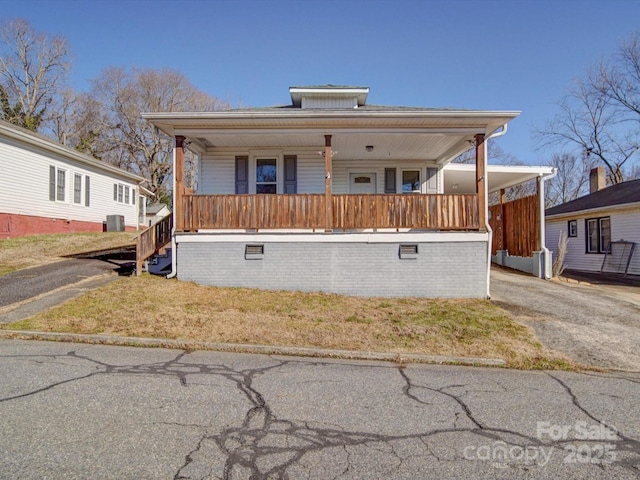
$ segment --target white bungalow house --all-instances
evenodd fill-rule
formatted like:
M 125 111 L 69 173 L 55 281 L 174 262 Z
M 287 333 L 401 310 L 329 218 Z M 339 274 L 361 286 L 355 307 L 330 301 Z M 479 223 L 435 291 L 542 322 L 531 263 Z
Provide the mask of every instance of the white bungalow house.
M 368 87 L 321 86 L 289 88 L 291 103 L 286 106 L 197 113 L 147 113 L 142 116 L 167 135 L 175 138 L 174 172 L 173 276 L 209 285 L 331 292 L 364 296 L 488 297 L 491 235 L 487 217 L 487 178 L 486 139 L 506 132 L 506 125 L 520 112 L 394 107 L 367 105 Z M 460 177 L 458 189 L 446 191 L 444 169 L 456 156 L 475 147 L 477 164 Z M 198 190 L 192 193 L 184 188 L 184 149 L 188 148 L 200 155 Z M 526 179 L 540 177 L 537 171 Z
M 0 120 L 0 164 L 2 171 L 0 178 L 0 239 L 36 234 L 100 231 L 107 227 L 115 229 L 138 230 L 138 204 L 143 201 L 147 191 L 140 186 L 143 178 L 99 161 L 32 132 Z
M 590 272 L 607 272 L 640 275 L 640 180 L 633 180 L 606 187 L 603 167 L 599 167 L 591 171 L 590 182 L 590 194 L 546 210 L 546 242 L 550 249 L 556 250 L 561 232 L 567 234 L 567 250 L 564 262 L 567 269 Z

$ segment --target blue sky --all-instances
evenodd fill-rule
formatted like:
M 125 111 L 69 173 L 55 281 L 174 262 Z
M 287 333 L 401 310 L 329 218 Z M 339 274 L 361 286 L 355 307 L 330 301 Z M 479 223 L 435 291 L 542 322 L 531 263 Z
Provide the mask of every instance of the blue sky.
M 24 16 L 36 30 L 67 36 L 75 58 L 70 80 L 75 88 L 86 91 L 103 68 L 111 66 L 170 67 L 180 71 L 199 88 L 236 106 L 263 106 L 289 103 L 289 85 L 342 84 L 370 86 L 369 103 L 377 104 L 523 111 L 520 117 L 511 122 L 508 134 L 499 140 L 501 147 L 524 163 L 541 164 L 549 153 L 536 151 L 531 138 L 532 129 L 550 119 L 556 111 L 555 104 L 576 77 L 582 75 L 592 63 L 615 52 L 621 41 L 640 28 L 640 1 L 634 0 L 323 0 L 185 0 L 181 1 L 161 0 L 0 0 L 0 20 Z

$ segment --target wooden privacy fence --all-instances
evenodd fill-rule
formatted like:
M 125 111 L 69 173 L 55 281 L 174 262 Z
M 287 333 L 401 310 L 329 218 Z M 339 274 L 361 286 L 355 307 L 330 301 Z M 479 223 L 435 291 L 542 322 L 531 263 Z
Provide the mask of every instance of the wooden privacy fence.
M 509 202 L 495 205 L 489 207 L 490 215 L 489 223 L 493 231 L 492 254 L 495 255 L 498 250 L 507 250 L 510 256 L 532 257 L 534 251 L 540 250 L 539 239 L 539 207 L 537 194 Z
M 476 195 L 332 195 L 332 229 L 396 228 L 463 230 L 479 230 L 478 200 Z M 184 195 L 183 200 L 183 230 L 190 231 L 202 229 L 324 229 L 326 225 L 326 215 L 325 194 L 296 194 L 292 195 Z

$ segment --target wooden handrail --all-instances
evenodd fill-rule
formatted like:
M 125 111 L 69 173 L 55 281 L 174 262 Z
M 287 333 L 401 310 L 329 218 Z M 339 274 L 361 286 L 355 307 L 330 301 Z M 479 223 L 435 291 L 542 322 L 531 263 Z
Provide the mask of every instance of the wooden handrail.
M 140 276 L 142 269 L 142 265 L 145 260 L 159 251 L 163 247 L 167 245 L 171 241 L 171 237 L 173 225 L 173 214 L 169 214 L 157 223 L 144 230 L 138 235 L 136 245 L 136 274 Z

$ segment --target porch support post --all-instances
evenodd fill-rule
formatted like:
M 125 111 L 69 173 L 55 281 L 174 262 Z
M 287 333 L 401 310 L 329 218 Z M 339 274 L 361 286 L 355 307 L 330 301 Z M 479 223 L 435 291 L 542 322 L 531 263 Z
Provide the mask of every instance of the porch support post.
M 487 200 L 486 177 L 486 158 L 485 137 L 484 133 L 475 135 L 476 147 L 476 191 L 478 196 L 479 216 L 479 225 L 480 231 L 486 231 L 487 215 Z
M 325 232 L 332 232 L 333 228 L 333 212 L 332 189 L 332 148 L 331 143 L 332 135 L 325 135 L 325 149 L 324 153 L 325 161 L 325 215 L 326 217 Z
M 185 191 L 184 186 L 184 150 L 183 150 L 185 138 L 184 136 L 175 136 L 174 161 L 174 215 L 174 222 L 176 231 L 184 231 L 184 221 L 183 196 Z

